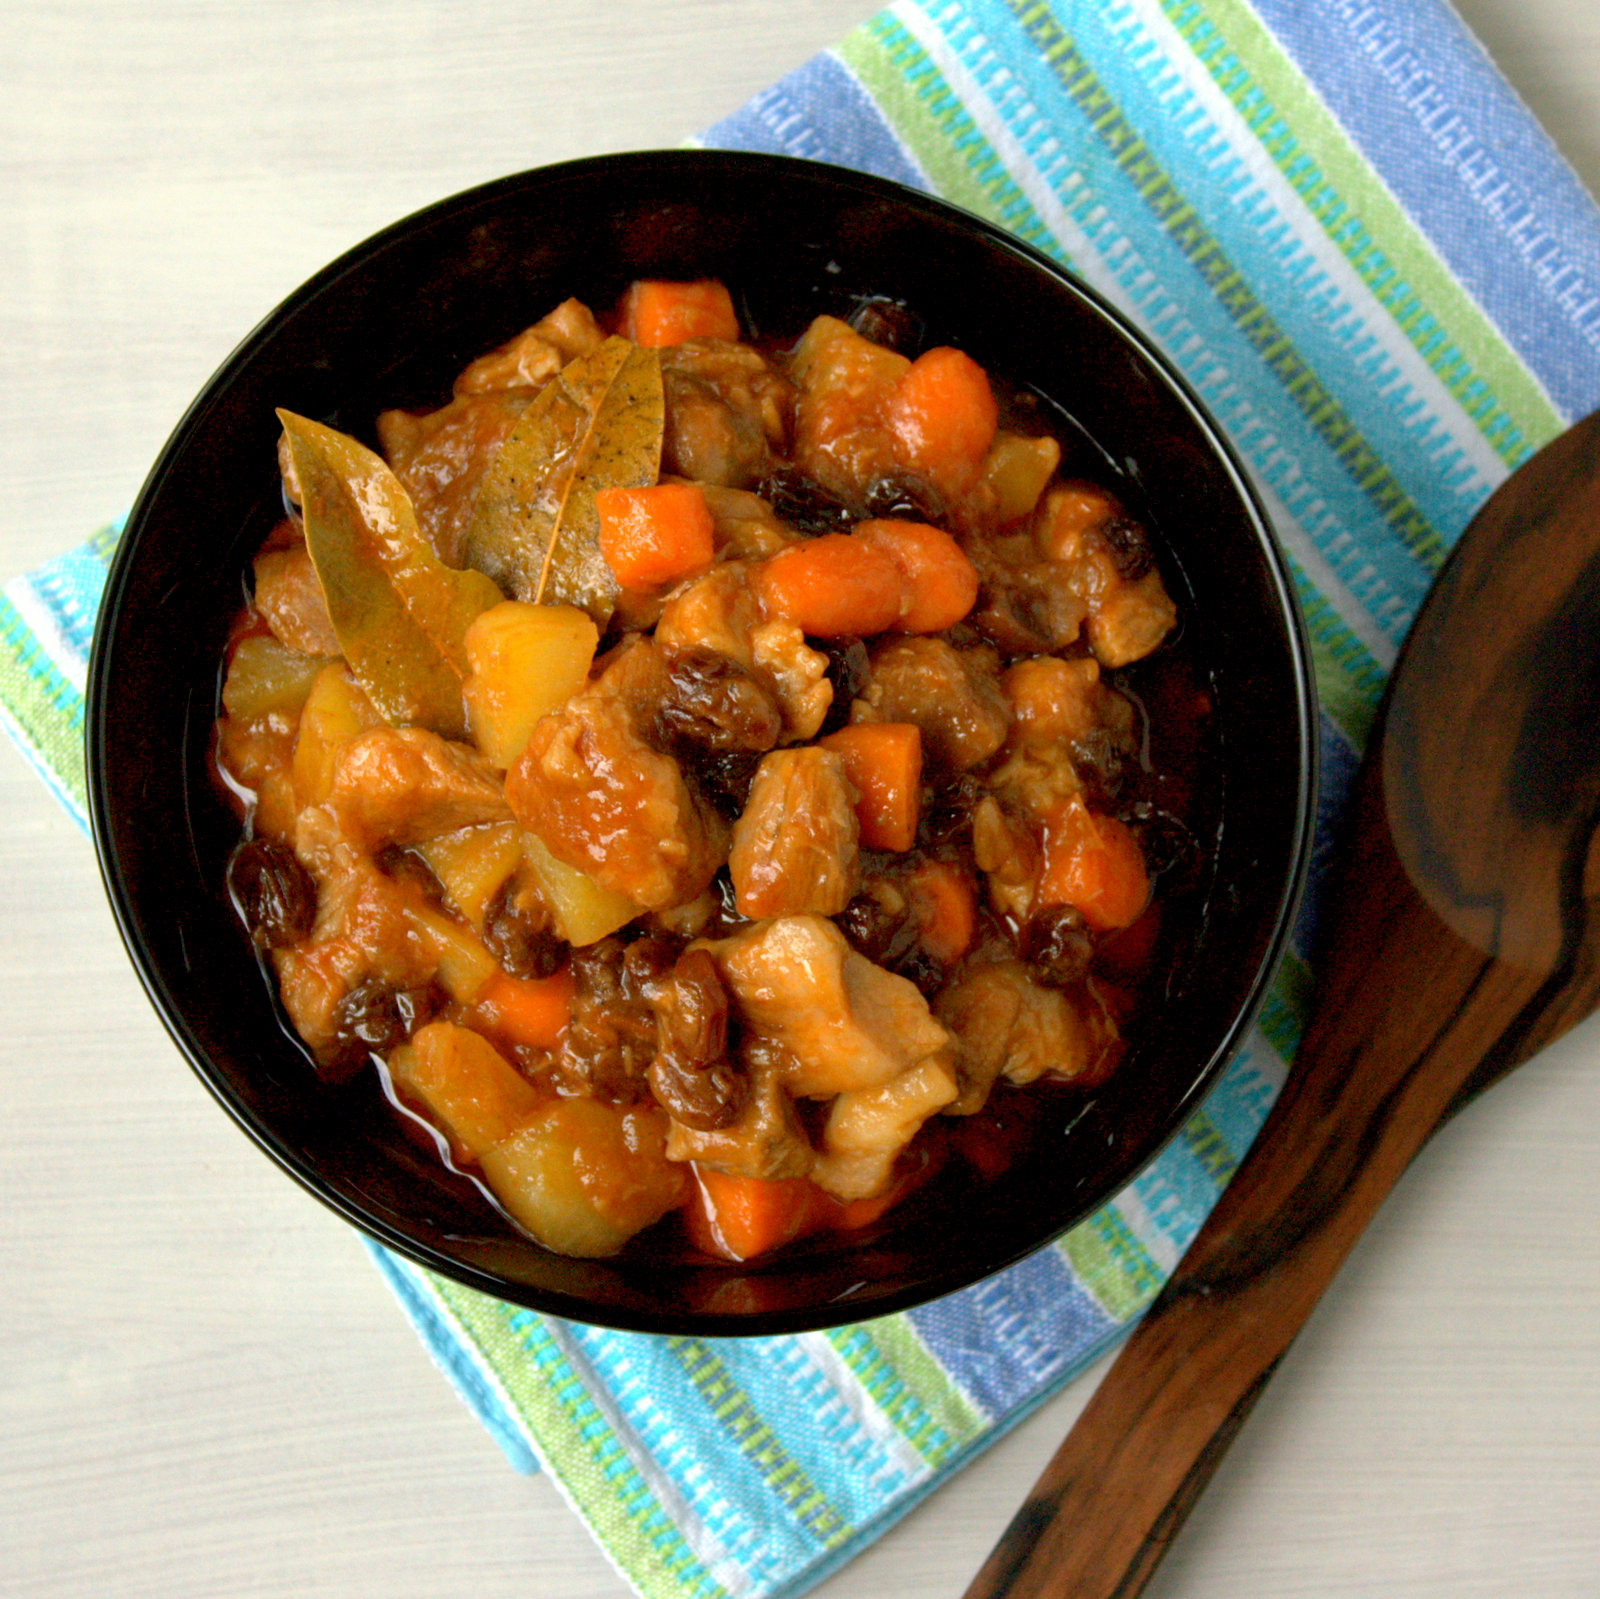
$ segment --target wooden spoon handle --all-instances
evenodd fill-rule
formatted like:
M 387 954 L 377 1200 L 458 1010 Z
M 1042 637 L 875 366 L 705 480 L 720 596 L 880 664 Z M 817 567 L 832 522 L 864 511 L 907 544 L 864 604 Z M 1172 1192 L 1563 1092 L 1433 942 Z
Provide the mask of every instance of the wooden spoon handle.
M 1360 830 L 1369 840 L 1348 874 L 1354 887 L 1337 918 L 1317 1016 L 1267 1125 L 1194 1242 L 972 1584 L 965 1599 L 1125 1599 L 1141 1591 L 1274 1369 L 1370 1218 L 1497 1038 L 1512 1050 L 1538 1004 L 1541 979 L 1489 960 L 1450 933 L 1407 886 L 1382 829 Z M 1410 993 L 1400 997 L 1392 985 L 1402 971 Z

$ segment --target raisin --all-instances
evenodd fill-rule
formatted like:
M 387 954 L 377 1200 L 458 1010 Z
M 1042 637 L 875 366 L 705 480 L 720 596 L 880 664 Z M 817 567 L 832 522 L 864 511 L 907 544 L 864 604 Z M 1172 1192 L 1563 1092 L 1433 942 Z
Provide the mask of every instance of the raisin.
M 918 478 L 897 473 L 883 476 L 875 480 L 867 490 L 864 507 L 868 518 L 913 520 L 919 522 L 939 524 L 947 514 L 947 508 L 942 498 L 930 485 Z
M 558 1067 L 578 1089 L 606 1102 L 625 1103 L 642 1098 L 644 1074 L 656 1051 L 656 1024 L 653 1012 L 638 988 L 637 971 L 632 981 L 626 980 L 626 953 L 633 947 L 614 935 L 573 953 L 571 964 L 574 993 L 569 1024 L 559 1046 Z
M 686 764 L 702 795 L 725 820 L 734 821 L 744 812 L 761 755 L 750 751 L 729 751 L 718 753 L 709 753 Z
M 1094 809 L 1109 810 L 1122 790 L 1128 758 L 1124 747 L 1114 734 L 1103 728 L 1095 728 L 1083 739 L 1074 744 L 1072 754 L 1074 768 L 1084 783 L 1090 804 Z
M 1148 535 L 1140 522 L 1120 513 L 1111 517 L 1100 530 L 1110 548 L 1114 566 L 1121 577 L 1131 582 L 1143 577 L 1154 565 L 1154 554 Z
M 865 643 L 859 638 L 807 639 L 808 646 L 825 654 L 828 660 L 827 677 L 833 689 L 833 698 L 819 731 L 819 737 L 834 731 L 848 722 L 852 702 L 864 692 L 870 677 L 870 659 Z
M 903 941 L 906 932 L 908 909 L 903 897 L 863 891 L 854 896 L 835 920 L 846 939 L 855 950 L 876 964 L 887 965 Z
M 519 888 L 512 878 L 494 896 L 485 910 L 483 927 L 484 941 L 506 972 L 515 979 L 530 980 L 549 978 L 560 968 L 566 958 L 567 945 L 554 931 L 536 896 Z
M 776 743 L 783 726 L 781 709 L 772 694 L 742 664 L 703 645 L 665 650 L 665 684 L 655 714 L 659 740 L 669 748 L 688 742 L 713 751 L 767 751 Z
M 713 961 L 704 950 L 689 950 L 673 965 L 670 974 L 656 984 L 653 1000 L 658 1016 L 660 1047 L 647 1075 L 653 1095 L 673 1119 L 698 1130 L 712 1131 L 736 1121 L 748 1095 L 748 1078 L 728 1057 L 730 1001 Z
M 621 991 L 631 1001 L 642 1001 L 653 1004 L 658 989 L 672 971 L 684 946 L 684 941 L 670 934 L 656 933 L 637 938 L 627 946 L 622 958 Z
M 228 863 L 226 881 L 231 900 L 258 945 L 276 947 L 298 943 L 310 934 L 317 914 L 317 890 L 310 875 L 289 847 L 268 839 L 248 839 L 236 848 Z
M 1080 980 L 1087 972 L 1093 953 L 1093 938 L 1081 913 L 1073 906 L 1052 906 L 1036 913 L 1022 929 L 1019 952 L 1045 983 L 1055 987 L 1066 987 Z
M 755 492 L 769 503 L 777 517 L 795 531 L 810 536 L 834 532 L 848 532 L 857 519 L 852 509 L 813 479 L 795 468 L 786 467 L 774 470 L 756 483 Z
M 847 320 L 850 327 L 864 338 L 909 358 L 915 358 L 922 350 L 926 335 L 925 325 L 919 317 L 901 302 L 880 295 L 859 301 Z
M 441 1009 L 442 995 L 434 985 L 399 990 L 374 977 L 349 992 L 341 1002 L 338 1011 L 337 1034 L 339 1042 L 328 1064 L 335 1075 L 346 1075 L 365 1062 L 370 1054 L 385 1056 L 403 1044 Z
M 1118 818 L 1137 831 L 1147 870 L 1152 877 L 1163 876 L 1187 879 L 1203 858 L 1199 844 L 1190 828 L 1176 816 L 1146 801 L 1140 801 L 1128 807 Z
M 930 851 L 959 844 L 970 832 L 972 811 L 985 792 L 982 782 L 970 773 L 954 775 L 946 772 L 933 774 L 933 780 L 925 785 L 919 815 L 917 841 L 918 847 Z

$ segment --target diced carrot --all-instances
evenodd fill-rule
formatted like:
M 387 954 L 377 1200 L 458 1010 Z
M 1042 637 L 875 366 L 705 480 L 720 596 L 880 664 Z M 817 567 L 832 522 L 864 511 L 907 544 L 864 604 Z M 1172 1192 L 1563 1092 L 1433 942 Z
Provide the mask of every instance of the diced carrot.
M 903 851 L 913 847 L 918 823 L 922 756 L 920 728 L 910 723 L 864 723 L 847 725 L 817 741 L 839 755 L 846 775 L 858 793 L 857 813 L 861 844 L 872 849 Z
M 1143 911 L 1149 898 L 1149 882 L 1141 849 L 1133 831 L 1111 817 L 1090 812 L 1080 797 L 1076 797 L 1055 808 L 1047 820 L 1044 832 L 1044 861 L 1036 899 L 1039 905 L 1066 904 L 1079 909 L 1091 929 L 1099 933 L 1131 925 Z
M 998 409 L 983 368 L 963 352 L 943 346 L 924 351 L 900 378 L 888 403 L 886 419 L 908 464 L 919 469 L 948 492 L 960 494 L 976 479 L 997 429 Z
M 883 1194 L 850 1201 L 831 1201 L 823 1223 L 829 1230 L 846 1231 L 857 1231 L 876 1221 L 905 1195 L 904 1185 L 892 1185 Z
M 740 330 L 731 297 L 725 286 L 714 278 L 687 282 L 663 280 L 636 280 L 628 289 L 622 302 L 621 329 L 624 336 L 645 347 L 665 347 L 692 339 L 738 340 Z
M 742 1262 L 769 1252 L 801 1236 L 817 1221 L 822 1193 L 807 1179 L 767 1180 L 720 1171 L 696 1163 L 692 1168 L 698 1193 L 686 1209 L 685 1218 L 692 1241 L 705 1252 Z
M 905 585 L 901 614 L 891 630 L 922 634 L 944 631 L 968 615 L 977 598 L 979 581 L 976 569 L 956 541 L 945 531 L 926 523 L 892 520 L 872 520 L 857 525 L 854 536 L 885 551 L 899 569 Z
M 907 876 L 907 888 L 922 947 L 944 967 L 952 966 L 970 946 L 975 930 L 975 897 L 973 885 L 965 874 L 947 862 L 929 858 L 918 862 Z
M 804 633 L 818 637 L 865 636 L 885 631 L 900 619 L 905 586 L 898 567 L 884 550 L 849 534 L 826 534 L 787 546 L 758 565 L 754 572 L 754 584 L 766 615 L 795 622 Z
M 478 1023 L 507 1042 L 544 1050 L 555 1049 L 568 1024 L 575 984 L 570 968 L 564 968 L 544 979 L 519 979 L 497 970 L 475 999 L 474 1009 Z
M 604 488 L 595 493 L 600 551 L 614 577 L 625 590 L 652 591 L 709 570 L 714 557 L 713 520 L 702 489 L 696 484 L 672 482 L 639 488 Z

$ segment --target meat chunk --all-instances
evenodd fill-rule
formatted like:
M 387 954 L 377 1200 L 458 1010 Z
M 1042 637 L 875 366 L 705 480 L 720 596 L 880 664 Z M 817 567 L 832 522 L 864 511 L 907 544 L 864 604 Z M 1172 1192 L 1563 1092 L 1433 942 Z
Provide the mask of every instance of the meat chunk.
M 298 817 L 295 853 L 316 884 L 318 910 L 308 939 L 271 952 L 284 1007 L 301 1038 L 324 1067 L 342 1066 L 352 1053 L 360 1060 L 368 1047 L 381 1050 L 402 1041 L 410 1025 L 426 1019 L 419 1006 L 439 968 L 438 945 L 417 935 L 418 926 L 429 921 L 430 908 L 420 887 L 408 877 L 391 877 L 380 870 L 367 850 L 346 833 L 332 807 L 310 807 Z
M 1157 572 L 1151 571 L 1135 582 L 1117 585 L 1104 595 L 1098 607 L 1092 611 L 1085 629 L 1087 638 L 1098 659 L 1109 667 L 1119 667 L 1144 658 L 1160 646 L 1176 622 L 1176 609 Z
M 793 541 L 795 535 L 783 522 L 772 505 L 757 493 L 702 483 L 702 490 L 712 517 L 714 546 L 722 559 L 761 560 Z
M 571 297 L 537 323 L 494 350 L 470 363 L 457 378 L 452 389 L 457 396 L 541 388 L 570 361 L 597 348 L 605 337 L 588 308 Z
M 465 536 L 484 476 L 527 405 L 526 390 L 461 394 L 439 409 L 419 417 L 399 410 L 381 413 L 376 427 L 384 455 L 413 502 L 420 529 L 445 565 L 458 568 L 465 564 Z
M 1176 623 L 1176 608 L 1166 592 L 1144 529 L 1124 512 L 1113 497 L 1093 485 L 1068 484 L 1049 491 L 1038 509 L 1034 537 L 1039 551 L 1085 605 L 1084 634 L 1101 664 L 1115 668 L 1143 658 L 1159 646 Z
M 833 702 L 826 655 L 810 648 L 797 625 L 781 621 L 764 622 L 744 562 L 729 561 L 684 587 L 664 605 L 655 634 L 657 645 L 671 649 L 705 648 L 739 663 L 772 692 L 783 714 L 782 742 L 796 742 L 814 737 Z
M 412 846 L 465 827 L 511 820 L 497 772 L 475 750 L 419 728 L 378 728 L 354 738 L 337 761 L 329 800 L 349 838 L 371 852 L 385 845 Z
M 969 620 L 993 643 L 1008 654 L 1033 654 L 1065 649 L 1078 641 L 1091 608 L 1069 568 L 1042 557 L 1031 535 L 1025 530 L 992 537 L 969 536 L 964 546 L 980 577 L 980 594 Z
M 793 404 L 793 386 L 751 346 L 714 340 L 689 340 L 667 348 L 661 358 L 666 409 L 662 469 L 690 479 L 735 489 L 748 487 L 760 478 L 787 437 Z
M 1040 849 L 1034 833 L 1007 815 L 993 794 L 981 797 L 972 810 L 972 840 L 975 863 L 986 874 L 990 901 L 996 910 L 1022 923 L 1031 913 L 1041 865 Z
M 752 920 L 810 912 L 820 916 L 835 916 L 848 905 L 859 883 L 857 797 L 837 753 L 814 746 L 771 752 L 760 762 L 745 810 L 734 827 L 729 862 L 738 911 Z
M 896 384 L 911 364 L 908 359 L 865 338 L 840 320 L 822 315 L 811 323 L 795 350 L 791 369 L 798 385 L 794 463 L 809 477 L 853 505 L 863 506 L 871 484 L 899 473 L 901 466 L 893 435 L 884 425 L 883 416 Z
M 1099 664 L 1091 657 L 1069 660 L 1047 657 L 1016 662 L 1002 677 L 1002 685 L 1013 706 L 1012 731 L 1005 760 L 989 775 L 990 787 L 1012 808 L 1039 824 L 1055 807 L 1093 785 L 1104 791 L 1116 788 L 1123 764 L 1134 754 L 1134 709 L 1128 700 L 1102 680 Z
M 731 1173 L 767 1180 L 781 1180 L 808 1176 L 815 1154 L 796 1116 L 793 1102 L 783 1083 L 790 1067 L 787 1054 L 782 1049 L 757 1039 L 743 1050 L 743 1063 L 748 1076 L 748 1089 L 737 1118 L 725 1126 L 697 1128 L 674 1119 L 668 1133 L 667 1154 L 672 1161 L 694 1161 Z
M 868 684 L 851 709 L 851 722 L 910 722 L 920 729 L 925 750 L 957 771 L 965 771 L 992 756 L 1004 743 L 1011 721 L 1010 705 L 998 683 L 995 658 L 987 649 L 957 649 L 942 638 L 916 637 L 887 640 L 874 651 Z
M 960 1094 L 947 1106 L 947 1114 L 969 1115 L 982 1108 L 998 1076 L 1021 1086 L 1048 1076 L 1088 1086 L 1100 1082 L 1114 1065 L 1119 1041 L 1116 1026 L 1085 986 L 1066 991 L 1036 983 L 1020 961 L 1006 961 L 969 967 L 939 994 L 937 1016 L 956 1038 Z
M 784 1085 L 797 1097 L 827 1098 L 837 1093 L 880 1086 L 951 1044 L 947 1030 L 934 1019 L 922 994 L 906 979 L 884 971 L 851 949 L 834 923 L 810 914 L 765 921 L 708 947 L 750 1033 L 784 1049 L 790 1058 Z
M 537 835 L 553 856 L 648 910 L 665 910 L 702 893 L 726 856 L 726 828 L 720 817 L 689 787 L 676 761 L 651 747 L 636 726 L 627 702 L 613 695 L 589 691 L 538 722 L 527 747 L 506 776 L 506 799 L 520 824 Z
M 890 1186 L 896 1159 L 930 1116 L 948 1107 L 957 1097 L 959 1091 L 953 1064 L 946 1054 L 931 1055 L 879 1087 L 843 1092 L 833 1102 L 823 1132 L 821 1149 L 811 1168 L 811 1179 L 839 1200 L 848 1201 L 878 1196 Z
M 299 541 L 286 548 L 264 551 L 255 558 L 253 567 L 255 608 L 276 637 L 290 648 L 312 656 L 340 654 L 340 646 L 330 618 L 320 582 L 306 546 Z

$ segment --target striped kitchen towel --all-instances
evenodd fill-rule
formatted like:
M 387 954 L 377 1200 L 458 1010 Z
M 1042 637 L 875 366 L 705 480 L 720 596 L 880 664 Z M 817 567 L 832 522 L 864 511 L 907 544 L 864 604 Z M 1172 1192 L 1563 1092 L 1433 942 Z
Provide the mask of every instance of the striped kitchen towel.
M 427 1345 L 517 1465 L 547 1469 L 630 1585 L 651 1598 L 796 1595 L 838 1566 L 1119 1337 L 1157 1291 L 1260 1125 L 1295 1043 L 1319 868 L 1394 652 L 1435 571 L 1478 505 L 1511 468 L 1600 400 L 1600 212 L 1442 0 L 908 0 L 891 6 L 705 134 L 706 144 L 789 153 L 868 169 L 944 195 L 1068 263 L 1145 328 L 1197 387 L 1249 465 L 1292 562 L 1312 640 L 1323 709 L 1321 830 L 1312 893 L 1259 1027 L 1195 1120 L 1144 1177 L 1065 1239 L 990 1282 L 903 1315 L 805 1337 L 711 1341 L 606 1332 L 510 1308 L 373 1252 Z M 85 653 L 110 533 L 6 587 L 0 599 L 0 692 L 9 728 L 63 802 L 84 819 L 80 743 Z

